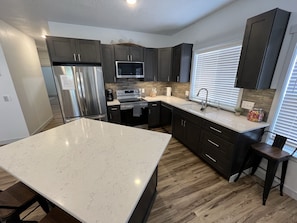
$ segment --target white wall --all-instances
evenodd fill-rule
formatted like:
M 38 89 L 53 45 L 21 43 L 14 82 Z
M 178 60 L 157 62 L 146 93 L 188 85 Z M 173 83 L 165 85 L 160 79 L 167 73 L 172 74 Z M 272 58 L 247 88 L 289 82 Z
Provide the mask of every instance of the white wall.
M 135 32 L 123 30 L 103 28 L 70 24 L 51 22 L 49 22 L 49 28 L 50 32 L 49 35 L 53 36 L 70 37 L 86 39 L 101 40 L 101 43 L 107 44 L 126 43 L 128 42 L 140 45 L 146 47 L 163 47 L 172 46 L 168 43 L 168 39 L 170 39 L 170 36 L 150 34 L 146 33 Z
M 29 136 L 29 133 L 26 124 L 13 83 L 10 74 L 2 48 L 0 43 L 0 115 L 0 144 L 7 144 L 15 140 Z M 9 100 L 7 103 L 2 96 L 8 96 Z
M 25 119 L 28 131 L 30 135 L 36 133 L 47 124 L 52 117 L 52 113 L 42 73 L 37 50 L 34 40 L 13 27 L 0 20 L 0 41 L 11 78 Z M 11 115 L 16 117 L 20 114 L 11 110 Z M 11 137 L 14 138 L 13 134 Z

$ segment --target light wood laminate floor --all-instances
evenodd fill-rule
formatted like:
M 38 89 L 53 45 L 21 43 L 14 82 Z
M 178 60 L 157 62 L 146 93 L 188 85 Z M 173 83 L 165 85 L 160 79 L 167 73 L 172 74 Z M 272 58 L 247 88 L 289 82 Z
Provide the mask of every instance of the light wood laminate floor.
M 175 139 L 173 137 L 159 163 L 158 178 L 157 196 L 147 223 L 181 223 L 185 222 L 192 223 L 208 223 L 212 222 L 221 223 L 233 223 L 237 222 L 254 223 L 297 223 L 297 201 L 285 195 L 281 197 L 277 188 L 271 191 L 265 206 L 262 205 L 262 193 L 263 189 L 259 184 L 260 180 L 256 177 L 247 176 L 234 183 L 229 183 L 204 162 L 192 153 Z M 0 189 L 4 189 L 16 182 L 15 178 L 0 169 Z M 29 211 L 34 211 L 25 218 L 27 220 L 40 220 L 45 214 L 40 207 L 35 204 L 23 216 L 27 215 Z M 57 124 L 57 119 L 53 119 L 53 123 L 48 124 L 50 128 L 64 123 Z M 153 129 L 156 131 L 164 131 L 161 129 Z

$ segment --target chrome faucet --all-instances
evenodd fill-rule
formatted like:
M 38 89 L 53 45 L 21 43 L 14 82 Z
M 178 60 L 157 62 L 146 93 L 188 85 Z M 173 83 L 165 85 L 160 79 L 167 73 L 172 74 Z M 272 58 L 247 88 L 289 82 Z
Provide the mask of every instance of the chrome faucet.
M 206 93 L 205 103 L 204 104 L 202 99 L 202 104 L 201 102 L 202 106 L 200 110 L 203 111 L 206 109 L 208 100 L 208 90 L 206 88 L 202 88 L 198 91 L 197 95 L 198 97 L 200 93 L 203 89 L 204 91 L 205 89 Z

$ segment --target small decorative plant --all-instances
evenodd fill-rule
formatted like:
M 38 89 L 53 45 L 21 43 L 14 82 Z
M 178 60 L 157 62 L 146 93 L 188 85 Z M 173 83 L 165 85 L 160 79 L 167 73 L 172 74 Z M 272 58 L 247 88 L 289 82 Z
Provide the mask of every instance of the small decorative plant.
M 235 111 L 235 115 L 239 115 L 237 116 L 241 115 L 242 111 L 243 113 L 243 109 L 241 107 L 237 107 L 233 110 Z

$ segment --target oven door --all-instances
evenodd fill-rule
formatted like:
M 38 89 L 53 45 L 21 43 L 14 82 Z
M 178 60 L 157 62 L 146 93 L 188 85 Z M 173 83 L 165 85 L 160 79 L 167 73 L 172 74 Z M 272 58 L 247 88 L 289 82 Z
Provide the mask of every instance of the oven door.
M 121 123 L 122 125 L 133 126 L 144 125 L 148 123 L 148 108 L 147 106 L 139 105 L 135 104 L 137 105 L 129 104 L 130 105 L 121 104 L 120 108 L 121 112 Z

